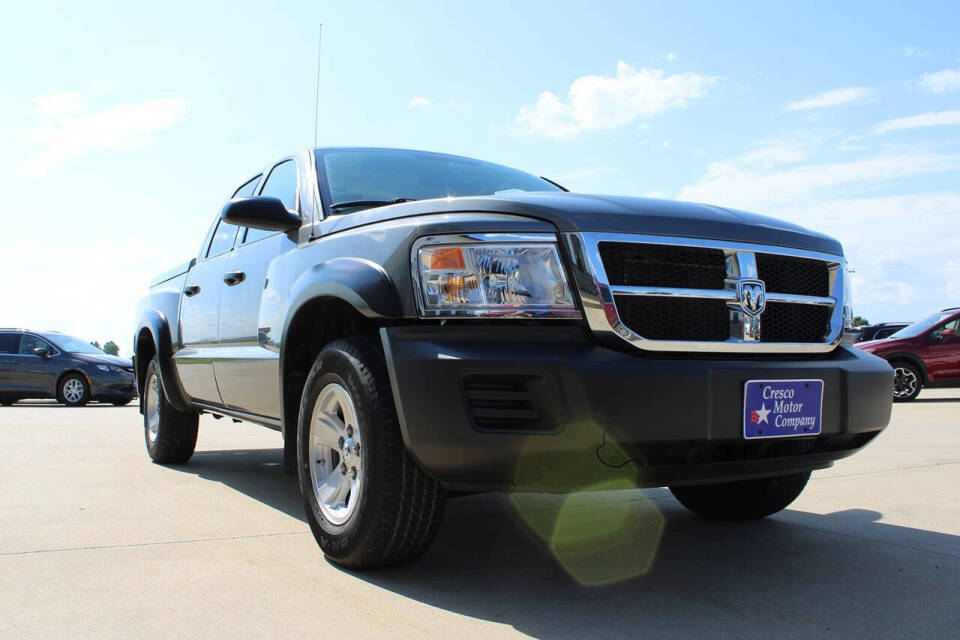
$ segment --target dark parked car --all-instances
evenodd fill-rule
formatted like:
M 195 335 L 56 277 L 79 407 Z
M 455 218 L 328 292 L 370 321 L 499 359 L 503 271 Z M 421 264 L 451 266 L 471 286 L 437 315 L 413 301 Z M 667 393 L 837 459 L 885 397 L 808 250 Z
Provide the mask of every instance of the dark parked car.
M 864 325 L 856 329 L 858 334 L 856 342 L 860 342 L 885 339 L 900 330 L 910 325 L 912 323 L 904 322 L 886 322 L 872 325 Z
M 184 463 L 194 452 L 200 411 L 277 428 L 284 437 L 284 469 L 299 476 L 307 520 L 322 550 L 335 562 L 353 569 L 400 563 L 427 549 L 442 519 L 446 491 L 576 491 L 623 472 L 637 486 L 667 486 L 686 507 L 706 517 L 739 520 L 763 517 L 786 507 L 803 489 L 811 473 L 854 453 L 878 435 L 889 421 L 893 372 L 887 363 L 840 343 L 852 319 L 842 245 L 829 237 L 771 218 L 694 203 L 568 193 L 550 181 L 514 169 L 462 157 L 412 151 L 350 148 L 306 151 L 268 166 L 233 190 L 194 259 L 156 278 L 138 308 L 134 348 L 146 447 L 155 463 Z
M 895 402 L 910 401 L 917 397 L 923 387 L 956 387 L 960 385 L 960 307 L 942 310 L 893 334 L 888 339 L 857 343 L 857 347 L 889 361 L 894 368 L 895 374 L 893 395 Z
M 119 406 L 127 404 L 137 396 L 132 361 L 109 355 L 86 341 L 56 332 L 41 332 L 18 329 L 0 329 L 0 405 L 10 405 L 21 399 L 54 398 L 68 406 L 81 406 L 92 400 L 112 403 Z

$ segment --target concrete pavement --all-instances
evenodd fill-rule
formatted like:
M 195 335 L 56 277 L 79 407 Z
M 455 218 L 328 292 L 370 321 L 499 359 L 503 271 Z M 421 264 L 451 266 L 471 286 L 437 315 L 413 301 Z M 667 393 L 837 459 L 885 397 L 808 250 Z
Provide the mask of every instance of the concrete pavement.
M 325 562 L 305 524 L 295 481 L 281 477 L 280 434 L 259 427 L 202 417 L 197 453 L 187 466 L 168 469 L 148 462 L 137 409 L 106 406 L 68 409 L 47 403 L 0 409 L 0 637 L 339 637 L 361 638 L 638 637 L 957 637 L 960 617 L 960 390 L 924 391 L 915 403 L 895 406 L 892 427 L 860 454 L 814 476 L 803 495 L 787 510 L 765 521 L 742 524 L 713 523 L 692 517 L 664 490 L 606 492 L 572 504 L 557 496 L 530 496 L 519 502 L 504 496 L 481 495 L 452 499 L 438 539 L 425 558 L 406 566 L 354 575 Z M 602 515 L 607 509 L 632 509 L 634 515 L 663 517 L 662 537 L 638 542 L 634 551 L 655 556 L 648 574 L 600 587 L 582 587 L 524 522 L 535 516 L 555 514 L 564 504 Z

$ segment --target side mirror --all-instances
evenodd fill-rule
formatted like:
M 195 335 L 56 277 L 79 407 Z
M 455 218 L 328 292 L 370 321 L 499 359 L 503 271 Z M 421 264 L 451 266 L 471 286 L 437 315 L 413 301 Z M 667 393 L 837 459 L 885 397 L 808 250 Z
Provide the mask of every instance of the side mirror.
M 220 216 L 224 221 L 240 226 L 270 231 L 287 231 L 297 228 L 301 225 L 300 216 L 286 209 L 281 200 L 277 198 L 264 196 L 247 198 L 239 198 L 231 200 L 223 207 Z
M 33 354 L 38 356 L 46 360 L 52 358 L 50 353 L 45 346 L 38 346 L 33 349 Z
M 958 334 L 956 329 L 948 328 L 944 328 L 940 333 L 940 341 L 944 342 L 956 339 Z

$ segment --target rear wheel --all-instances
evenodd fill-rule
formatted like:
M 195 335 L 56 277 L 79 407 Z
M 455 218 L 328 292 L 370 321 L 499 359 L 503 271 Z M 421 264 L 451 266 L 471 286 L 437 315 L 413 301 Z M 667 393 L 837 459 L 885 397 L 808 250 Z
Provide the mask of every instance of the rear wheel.
M 59 382 L 57 397 L 58 401 L 69 407 L 85 406 L 89 400 L 89 386 L 84 376 L 78 373 L 72 373 L 63 377 Z
M 893 399 L 896 402 L 906 402 L 911 401 L 916 398 L 922 387 L 922 380 L 920 372 L 914 365 L 904 362 L 895 362 L 893 365 L 895 374 L 894 378 Z
M 153 461 L 160 464 L 175 464 L 187 462 L 193 454 L 197 439 L 199 415 L 195 412 L 185 413 L 177 411 L 166 400 L 161 382 L 158 362 L 155 357 L 148 365 L 145 377 L 144 391 L 144 410 L 143 415 L 145 440 L 148 453 Z
M 749 520 L 765 517 L 784 509 L 798 497 L 805 487 L 810 477 L 810 471 L 788 475 L 742 481 L 704 485 L 669 487 L 671 491 L 678 501 L 691 511 L 703 517 L 719 520 Z
M 382 355 L 372 344 L 358 337 L 334 341 L 322 350 L 309 373 L 302 396 L 298 429 L 298 474 L 308 522 L 321 549 L 332 562 L 354 570 L 407 562 L 422 554 L 432 542 L 442 519 L 446 494 L 440 485 L 413 461 L 403 444 Z

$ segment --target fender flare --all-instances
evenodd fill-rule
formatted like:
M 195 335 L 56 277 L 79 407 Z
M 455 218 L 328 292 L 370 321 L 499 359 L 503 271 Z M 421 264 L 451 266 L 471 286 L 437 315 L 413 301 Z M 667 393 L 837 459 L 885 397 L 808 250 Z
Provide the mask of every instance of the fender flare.
M 167 400 L 177 411 L 184 412 L 194 411 L 190 404 L 184 391 L 173 361 L 173 348 L 171 334 L 168 321 L 161 312 L 151 309 L 144 313 L 139 320 L 136 332 L 136 345 L 143 330 L 147 330 L 151 336 L 160 370 L 160 380 L 164 395 Z M 140 364 L 135 361 L 135 370 L 138 382 L 138 391 L 142 389 L 143 380 L 140 380 Z M 141 391 L 141 409 L 143 396 Z M 134 352 L 136 361 L 136 349 Z
M 290 288 L 289 301 L 283 323 L 281 334 L 279 365 L 280 372 L 281 416 L 284 433 L 288 427 L 284 398 L 285 383 L 284 376 L 289 330 L 293 320 L 304 306 L 319 298 L 332 298 L 344 301 L 360 314 L 369 319 L 391 319 L 403 317 L 402 306 L 396 286 L 381 265 L 362 258 L 339 257 L 315 265 L 300 275 Z
M 922 377 L 922 382 L 924 385 L 928 384 L 929 379 L 925 363 L 921 358 L 910 352 L 892 352 L 894 353 L 883 355 L 884 359 L 890 362 L 898 360 L 906 361 L 916 366 L 920 372 Z

